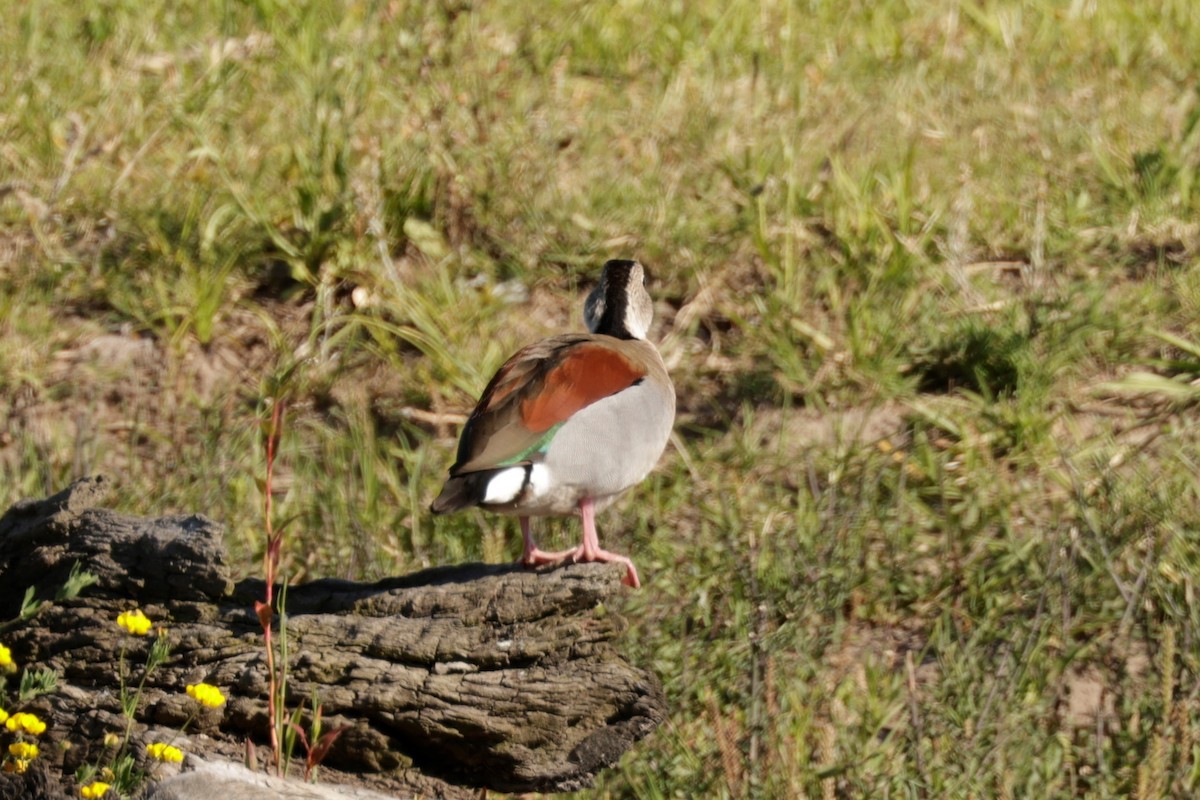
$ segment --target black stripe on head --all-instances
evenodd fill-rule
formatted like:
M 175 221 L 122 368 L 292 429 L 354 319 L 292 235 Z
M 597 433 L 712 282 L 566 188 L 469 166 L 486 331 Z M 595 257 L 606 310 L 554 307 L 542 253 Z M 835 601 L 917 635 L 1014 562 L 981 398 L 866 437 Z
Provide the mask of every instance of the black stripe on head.
M 604 311 L 594 332 L 622 339 L 631 339 L 635 338 L 626 327 L 626 311 L 630 301 L 628 290 L 632 272 L 637 262 L 630 260 L 609 260 L 604 265 L 601 279 L 604 286 Z

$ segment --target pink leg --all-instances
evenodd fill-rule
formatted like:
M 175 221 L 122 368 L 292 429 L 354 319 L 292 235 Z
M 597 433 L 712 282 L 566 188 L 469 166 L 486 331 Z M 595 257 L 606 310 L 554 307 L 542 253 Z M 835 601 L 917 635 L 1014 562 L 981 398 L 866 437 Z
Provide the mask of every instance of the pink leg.
M 628 557 L 607 551 L 600 548 L 594 519 L 595 513 L 594 502 L 593 498 L 586 498 L 580 501 L 580 509 L 583 527 L 583 543 L 572 553 L 573 561 L 593 562 L 597 561 L 606 563 L 615 562 L 624 564 L 627 568 L 627 573 L 623 583 L 634 588 L 640 587 L 640 583 L 635 566 Z
M 635 566 L 629 558 L 600 548 L 595 523 L 595 514 L 594 501 L 591 497 L 579 501 L 583 527 L 583 540 L 581 545 L 574 549 L 552 553 L 544 551 L 537 547 L 531 535 L 529 518 L 524 516 L 519 518 L 524 540 L 524 550 L 520 562 L 528 567 L 546 564 L 558 564 L 567 560 L 574 562 L 615 562 L 623 564 L 627 567 L 627 573 L 623 582 L 634 588 L 640 588 L 640 583 Z
M 574 551 L 566 551 L 558 553 L 549 553 L 538 548 L 532 536 L 529 516 L 520 516 L 519 520 L 524 540 L 524 548 L 520 563 L 525 566 L 530 567 L 547 564 L 558 564 Z

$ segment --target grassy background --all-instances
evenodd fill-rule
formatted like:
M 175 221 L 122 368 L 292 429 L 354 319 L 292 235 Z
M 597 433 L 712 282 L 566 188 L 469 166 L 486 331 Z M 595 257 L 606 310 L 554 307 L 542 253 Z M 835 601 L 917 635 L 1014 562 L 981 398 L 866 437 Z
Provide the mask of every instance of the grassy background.
M 514 522 L 475 513 L 433 520 L 425 511 L 451 459 L 458 420 L 508 353 L 537 336 L 579 328 L 581 297 L 605 258 L 637 256 L 654 272 L 658 339 L 680 392 L 678 434 L 657 472 L 600 520 L 603 543 L 634 555 L 647 586 L 626 603 L 632 653 L 662 676 L 674 712 L 668 724 L 604 778 L 594 797 L 1180 797 L 1200 787 L 1197 419 L 1200 312 L 1200 7 L 1190 0 L 1115 2 L 571 2 L 308 2 L 189 3 L 122 0 L 26 0 L 7 10 L 0 53 L 0 507 L 99 470 L 119 480 L 122 511 L 202 511 L 227 525 L 234 559 L 249 574 L 261 555 L 262 420 L 270 397 L 291 401 L 278 483 L 290 575 L 368 578 L 467 559 L 512 559 L 520 550 Z M 545 525 L 548 545 L 575 539 L 577 522 Z

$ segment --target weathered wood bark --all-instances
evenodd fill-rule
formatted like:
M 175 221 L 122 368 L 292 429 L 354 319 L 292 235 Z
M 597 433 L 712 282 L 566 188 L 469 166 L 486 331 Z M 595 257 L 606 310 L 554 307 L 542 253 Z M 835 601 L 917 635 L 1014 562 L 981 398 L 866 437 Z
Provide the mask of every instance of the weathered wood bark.
M 429 570 L 372 584 L 324 579 L 286 589 L 290 709 L 306 704 L 314 692 L 323 706 L 325 726 L 348 725 L 322 767 L 322 780 L 432 796 L 458 796 L 461 787 L 486 787 L 509 791 L 581 789 L 665 717 L 664 698 L 654 676 L 630 664 L 614 646 L 623 622 L 603 604 L 620 593 L 621 568 L 584 564 L 545 572 L 478 564 Z M 99 507 L 108 490 L 104 479 L 91 477 L 46 500 L 20 502 L 0 518 L 0 616 L 12 618 L 28 585 L 48 602 L 35 618 L 2 634 L 21 667 L 48 666 L 61 676 L 58 689 L 29 703 L 50 723 L 46 737 L 72 745 L 67 749 L 43 747 L 68 778 L 80 764 L 102 762 L 104 734 L 125 731 L 119 675 L 124 668 L 126 692 L 139 685 L 152 636 L 135 638 L 116 627 L 116 614 L 135 605 L 168 628 L 172 657 L 144 678 L 133 738 L 144 741 L 173 736 L 186 724 L 185 749 L 200 756 L 243 760 L 247 741 L 265 742 L 267 682 L 262 632 L 252 607 L 265 588 L 260 580 L 231 581 L 218 525 L 202 516 L 130 517 Z M 184 685 L 203 681 L 220 686 L 230 698 L 226 707 L 197 714 Z M 52 602 L 76 562 L 100 579 L 75 600 Z

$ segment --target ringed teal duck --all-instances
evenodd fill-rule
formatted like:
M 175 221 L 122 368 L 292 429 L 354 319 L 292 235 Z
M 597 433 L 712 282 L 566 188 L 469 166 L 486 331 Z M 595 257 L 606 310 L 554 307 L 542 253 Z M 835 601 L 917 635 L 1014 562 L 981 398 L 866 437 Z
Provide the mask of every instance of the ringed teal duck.
M 626 585 L 640 586 L 637 570 L 629 558 L 600 548 L 594 515 L 646 477 L 663 452 L 672 429 L 675 412 L 675 392 L 662 358 L 646 337 L 654 313 L 643 266 L 634 260 L 609 260 L 605 265 L 598 285 L 586 298 L 583 315 L 590 333 L 559 335 L 532 344 L 515 353 L 491 379 L 462 431 L 455 462 L 431 510 L 438 515 L 473 506 L 518 517 L 525 541 L 521 562 L 528 566 L 575 561 L 619 562 L 627 567 Z M 529 529 L 531 516 L 566 515 L 577 512 L 582 517 L 583 542 L 574 549 L 550 553 L 538 548 Z

